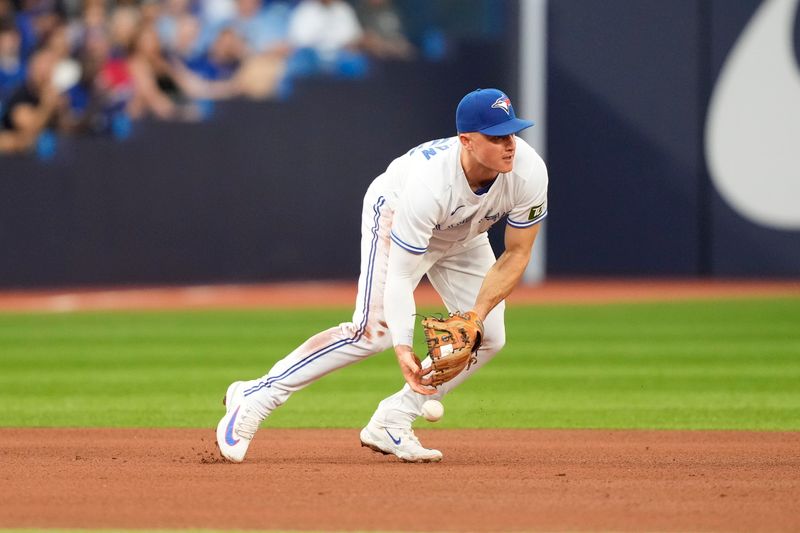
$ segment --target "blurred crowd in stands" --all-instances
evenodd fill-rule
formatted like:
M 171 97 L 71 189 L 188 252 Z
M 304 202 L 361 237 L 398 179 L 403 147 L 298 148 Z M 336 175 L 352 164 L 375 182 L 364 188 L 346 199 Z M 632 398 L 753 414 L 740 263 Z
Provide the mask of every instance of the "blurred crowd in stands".
M 57 134 L 110 135 L 121 139 L 129 135 L 134 120 L 150 116 L 158 119 L 196 121 L 209 116 L 215 100 L 234 98 L 279 99 L 289 98 L 296 79 L 313 76 L 364 77 L 375 60 L 412 60 L 418 53 L 405 34 L 403 20 L 391 0 L 63 0 L 0 0 L 0 154 L 35 152 L 44 157 L 52 153 Z

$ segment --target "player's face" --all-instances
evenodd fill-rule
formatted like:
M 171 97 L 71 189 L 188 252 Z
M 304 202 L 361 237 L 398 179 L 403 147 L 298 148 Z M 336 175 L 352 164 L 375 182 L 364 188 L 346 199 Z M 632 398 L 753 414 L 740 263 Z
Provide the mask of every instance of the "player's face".
M 513 167 L 516 145 L 516 140 L 514 134 L 503 136 L 491 136 L 479 133 L 469 134 L 471 148 L 470 153 L 480 165 L 499 173 L 506 173 L 511 171 Z

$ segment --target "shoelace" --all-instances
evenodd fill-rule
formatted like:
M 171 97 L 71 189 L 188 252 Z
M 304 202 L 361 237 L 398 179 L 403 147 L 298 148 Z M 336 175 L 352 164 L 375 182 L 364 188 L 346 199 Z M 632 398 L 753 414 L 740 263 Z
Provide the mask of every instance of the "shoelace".
M 242 413 L 240 414 L 239 419 L 236 425 L 236 432 L 240 437 L 251 440 L 258 429 L 261 421 L 250 407 L 245 407 Z
M 409 440 L 421 447 L 423 447 L 422 446 L 419 440 L 416 436 L 413 430 L 414 429 L 404 429 L 403 432 L 403 436 L 407 438 Z

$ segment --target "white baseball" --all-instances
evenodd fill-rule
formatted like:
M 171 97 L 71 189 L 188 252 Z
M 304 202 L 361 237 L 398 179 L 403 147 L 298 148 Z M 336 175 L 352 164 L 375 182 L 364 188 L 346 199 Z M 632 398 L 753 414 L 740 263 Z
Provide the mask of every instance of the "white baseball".
M 423 403 L 422 408 L 422 414 L 425 419 L 431 422 L 435 422 L 439 420 L 444 414 L 444 406 L 440 401 L 436 400 L 428 400 Z

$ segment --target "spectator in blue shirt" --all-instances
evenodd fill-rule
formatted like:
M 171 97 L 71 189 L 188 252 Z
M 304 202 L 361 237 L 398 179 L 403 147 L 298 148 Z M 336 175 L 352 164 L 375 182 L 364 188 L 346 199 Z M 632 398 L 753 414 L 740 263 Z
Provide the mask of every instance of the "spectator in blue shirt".
M 276 0 L 269 1 L 265 4 L 260 0 L 237 0 L 237 16 L 231 21 L 230 26 L 243 40 L 250 54 L 277 52 L 283 53 L 287 48 L 286 39 L 291 9 L 288 3 Z
M 24 81 L 25 73 L 25 67 L 20 54 L 20 36 L 13 23 L 0 21 L 0 109 L 2 106 L 2 102 L 5 101 L 13 90 Z

